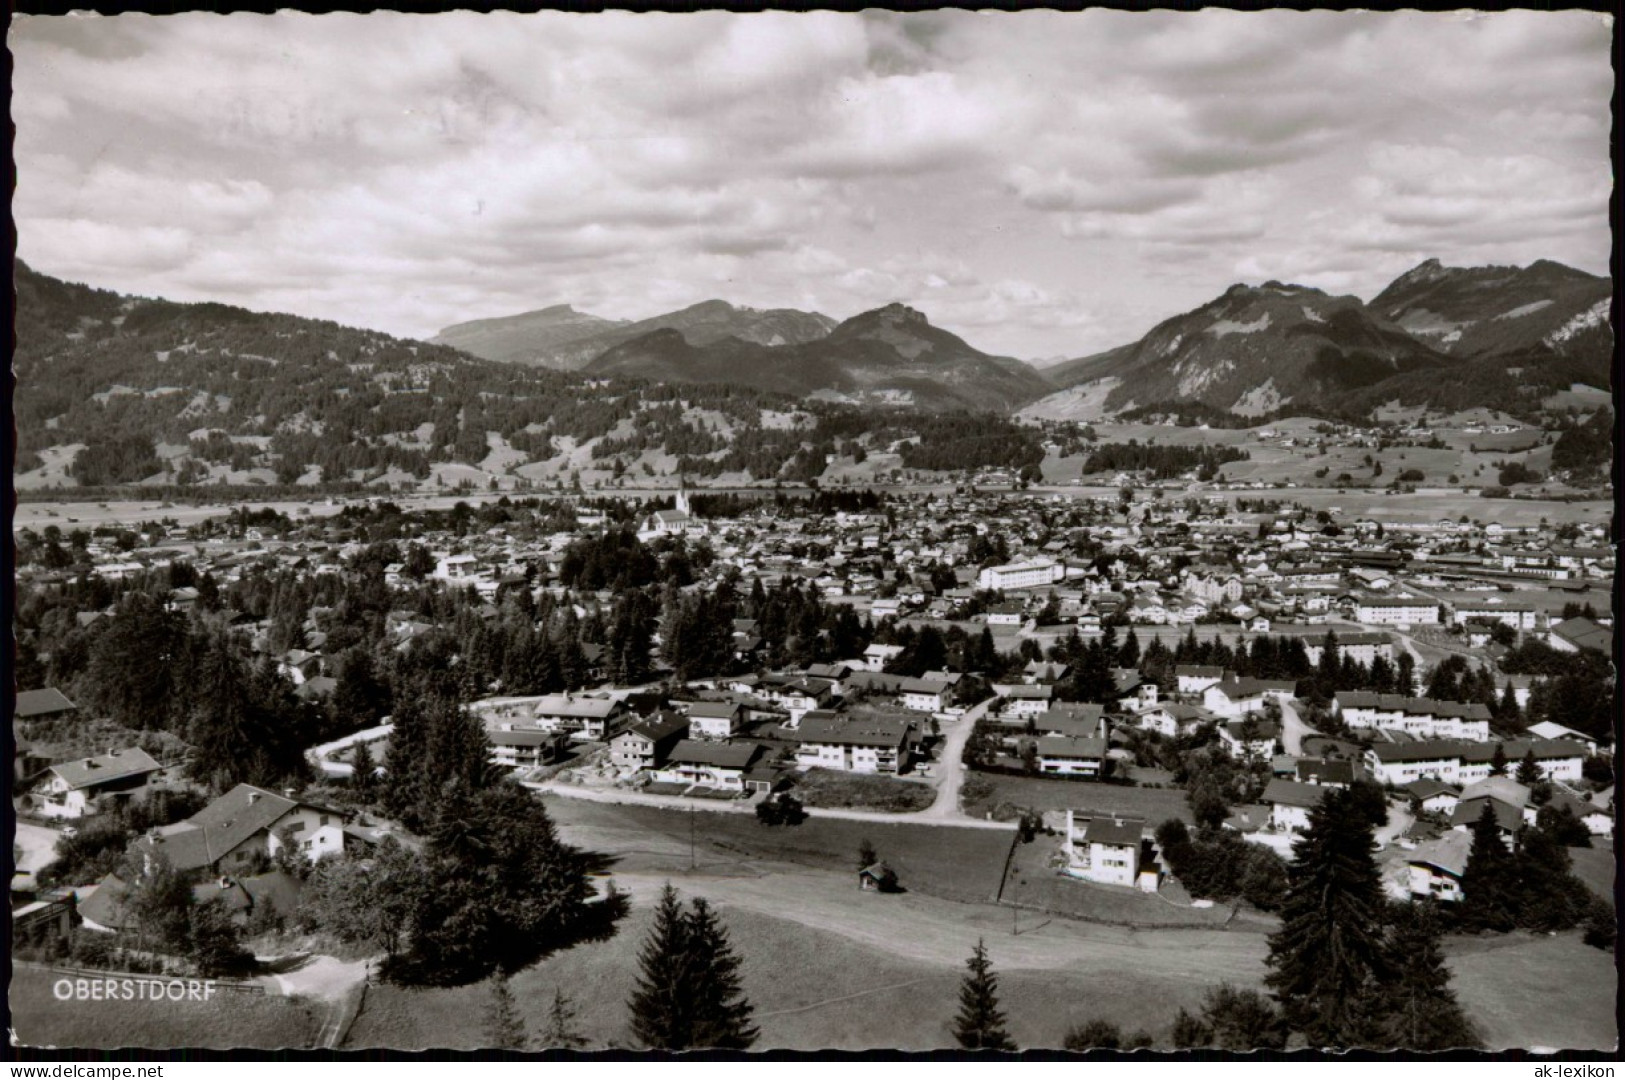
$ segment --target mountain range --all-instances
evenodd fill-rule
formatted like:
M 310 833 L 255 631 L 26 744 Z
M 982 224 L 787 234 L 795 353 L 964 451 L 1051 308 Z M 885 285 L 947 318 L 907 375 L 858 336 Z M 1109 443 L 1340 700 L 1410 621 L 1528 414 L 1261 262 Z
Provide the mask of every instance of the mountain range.
M 981 353 L 952 333 L 933 326 L 922 313 L 901 304 L 893 304 L 848 319 L 816 339 L 793 345 L 764 344 L 730 336 L 707 342 L 693 340 L 687 333 L 674 328 L 658 330 L 611 348 L 583 368 L 589 374 L 617 375 L 671 382 L 727 382 L 796 395 L 875 404 L 905 404 L 928 409 L 962 408 L 1009 411 L 1044 394 L 1050 388 L 1040 374 L 1018 360 Z
M 1370 302 L 1273 281 L 1257 286 L 1236 285 L 1211 302 L 1160 323 L 1137 342 L 1047 368 L 1044 374 L 1059 390 L 1023 411 L 1029 416 L 1092 419 L 1155 405 L 1192 402 L 1243 415 L 1261 415 L 1292 407 L 1360 413 L 1390 402 L 1457 408 L 1489 406 L 1517 413 L 1536 408 L 1546 393 L 1577 383 L 1608 387 L 1613 338 L 1607 318 L 1612 281 L 1544 260 L 1527 267 L 1448 268 L 1430 259 L 1395 280 Z
M 664 330 L 679 332 L 688 343 L 702 347 L 733 339 L 765 346 L 797 345 L 824 337 L 836 326 L 835 320 L 821 314 L 787 309 L 759 310 L 735 306 L 723 300 L 709 300 L 677 311 L 638 321 L 609 320 L 575 311 L 570 305 L 557 305 L 519 315 L 461 323 L 445 328 L 432 340 L 489 360 L 529 364 L 559 370 L 578 371 L 615 346 Z
M 806 397 L 944 408 L 1020 410 L 1031 416 L 1094 419 L 1148 406 L 1188 403 L 1255 417 L 1295 406 L 1325 411 L 1330 402 L 1362 411 L 1391 401 L 1528 410 L 1533 394 L 1579 382 L 1606 388 L 1613 344 L 1607 317 L 1612 281 L 1545 260 L 1526 267 L 1451 268 L 1432 258 L 1402 275 L 1369 302 L 1283 282 L 1233 286 L 1210 302 L 1165 320 L 1135 342 L 1081 358 L 1031 364 L 982 352 L 899 303 L 838 323 L 824 315 L 787 309 L 760 311 L 713 300 L 635 323 L 598 318 L 562 305 L 514 316 L 448 326 L 433 340 L 492 360 L 672 382 L 725 382 Z

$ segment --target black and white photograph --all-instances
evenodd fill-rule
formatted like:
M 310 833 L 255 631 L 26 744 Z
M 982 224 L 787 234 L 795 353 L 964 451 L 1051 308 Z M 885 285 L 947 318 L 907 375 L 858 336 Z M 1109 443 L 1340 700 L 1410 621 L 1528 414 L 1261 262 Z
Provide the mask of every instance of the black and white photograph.
M 799 1054 L 1198 1063 L 1249 1052 L 1592 1060 L 1618 1051 L 1612 160 L 1615 16 L 1581 10 L 1426 11 L 1040 10 L 12 14 L 13 258 L 11 1049 L 15 1059 L 81 1052 L 306 1051 L 353 1059 L 420 1051 L 641 1061 Z

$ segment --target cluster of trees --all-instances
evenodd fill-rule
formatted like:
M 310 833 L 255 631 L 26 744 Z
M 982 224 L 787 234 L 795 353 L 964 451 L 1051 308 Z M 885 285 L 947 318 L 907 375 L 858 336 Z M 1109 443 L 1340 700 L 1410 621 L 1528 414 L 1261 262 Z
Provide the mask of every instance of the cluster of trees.
M 904 467 L 914 469 L 960 471 L 988 468 L 1006 468 L 1033 480 L 1045 453 L 1033 430 L 996 414 L 954 412 L 911 418 L 909 424 L 917 439 L 901 446 L 901 460 Z
M 299 917 L 304 928 L 330 933 L 340 941 L 384 950 L 384 977 L 413 984 L 458 985 L 521 969 L 548 952 L 609 935 L 628 908 L 626 898 L 612 888 L 597 900 L 589 874 L 603 866 L 602 858 L 561 843 L 542 803 L 512 781 L 486 776 L 473 783 L 459 777 L 442 782 L 414 816 L 428 839 L 418 851 L 387 837 L 374 851 L 324 858 L 313 869 L 301 897 Z M 391 805 L 424 780 L 393 769 L 386 778 L 385 798 Z
M 1472 842 L 1462 880 L 1463 897 L 1455 914 L 1455 924 L 1463 930 L 1504 932 L 1519 929 L 1546 932 L 1564 930 L 1591 923 L 1613 923 L 1612 906 L 1593 894 L 1572 874 L 1572 862 L 1566 846 L 1586 831 L 1549 806 L 1543 807 L 1535 825 L 1519 828 L 1514 850 L 1509 850 L 1491 806 L 1487 804 L 1472 828 Z
M 639 975 L 629 1004 L 632 1034 L 645 1049 L 668 1051 L 699 1049 L 745 1050 L 752 1046 L 760 1033 L 752 1021 L 753 1008 L 742 990 L 741 960 L 732 948 L 725 928 L 705 898 L 694 897 L 685 908 L 677 891 L 668 884 L 663 890 L 654 914 L 654 921 L 639 957 Z
M 1523 718 L 1527 724 L 1552 721 L 1600 739 L 1611 739 L 1614 719 L 1611 707 L 1616 676 L 1609 658 L 1595 650 L 1582 650 L 1576 653 L 1561 652 L 1537 640 L 1526 638 L 1522 644 L 1502 656 L 1498 664 L 1504 673 L 1546 676 L 1533 685 Z
M 1421 1052 L 1476 1047 L 1480 1040 L 1455 998 L 1440 947 L 1441 923 L 1430 902 L 1393 904 L 1384 898 L 1377 864 L 1371 816 L 1360 809 L 1356 792 L 1332 789 L 1309 814 L 1309 827 L 1296 844 L 1281 909 L 1282 927 L 1271 937 L 1266 982 L 1280 1008 L 1280 1028 L 1301 1033 L 1311 1046 L 1326 1048 L 1404 1049 Z
M 1171 872 L 1193 896 L 1221 901 L 1241 898 L 1261 910 L 1274 911 L 1280 906 L 1287 879 L 1286 862 L 1270 848 L 1247 842 L 1236 832 L 1214 825 L 1210 819 L 1202 823 L 1194 835 L 1180 819 L 1169 819 L 1157 828 L 1157 842 Z
M 1563 428 L 1552 447 L 1551 467 L 1554 471 L 1571 473 L 1578 477 L 1596 474 L 1608 466 L 1613 459 L 1612 430 L 1612 417 L 1610 409 L 1598 409 L 1583 421 Z
M 1092 446 L 1083 466 L 1085 473 L 1106 472 L 1148 472 L 1151 480 L 1173 479 L 1194 469 L 1202 480 L 1211 480 L 1222 465 L 1232 462 L 1250 460 L 1250 453 L 1239 447 L 1216 445 L 1164 445 L 1131 439 L 1126 443 L 1100 443 Z

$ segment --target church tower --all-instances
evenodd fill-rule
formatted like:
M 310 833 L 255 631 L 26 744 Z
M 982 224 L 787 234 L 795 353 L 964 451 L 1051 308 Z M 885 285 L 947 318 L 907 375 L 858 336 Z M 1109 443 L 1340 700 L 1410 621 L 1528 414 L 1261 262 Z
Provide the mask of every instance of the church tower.
M 689 493 L 686 483 L 686 478 L 680 474 L 679 481 L 679 488 L 675 502 L 675 509 L 686 515 L 692 515 L 689 499 Z

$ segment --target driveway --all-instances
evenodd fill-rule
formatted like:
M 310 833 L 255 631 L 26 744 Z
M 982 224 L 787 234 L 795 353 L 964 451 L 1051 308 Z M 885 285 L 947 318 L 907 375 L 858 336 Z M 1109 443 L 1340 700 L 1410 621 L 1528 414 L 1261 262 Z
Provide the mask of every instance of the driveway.
M 1306 737 L 1321 734 L 1304 722 L 1297 710 L 1297 703 L 1294 698 L 1282 702 L 1282 741 L 1287 754 L 1296 757 L 1303 756 L 1302 744 Z
M 931 806 L 924 811 L 908 816 L 908 820 L 944 822 L 958 824 L 986 824 L 963 814 L 958 800 L 966 770 L 962 760 L 964 749 L 977 721 L 985 717 L 996 698 L 991 697 L 966 711 L 958 720 L 941 722 L 945 737 L 938 749 L 934 768 L 940 776 L 936 798 Z
M 754 814 L 757 799 L 718 800 L 691 798 L 675 795 L 651 794 L 623 789 L 597 788 L 554 781 L 526 782 L 522 785 L 534 791 L 594 802 L 650 806 L 681 811 L 721 813 Z M 989 828 L 1010 831 L 1015 828 L 1014 823 L 992 822 L 969 818 L 962 815 L 932 814 L 942 802 L 941 795 L 929 810 L 906 813 L 891 813 L 845 809 L 813 807 L 805 809 L 810 817 L 889 823 L 910 823 L 954 827 Z M 957 785 L 954 796 L 957 801 Z

